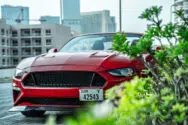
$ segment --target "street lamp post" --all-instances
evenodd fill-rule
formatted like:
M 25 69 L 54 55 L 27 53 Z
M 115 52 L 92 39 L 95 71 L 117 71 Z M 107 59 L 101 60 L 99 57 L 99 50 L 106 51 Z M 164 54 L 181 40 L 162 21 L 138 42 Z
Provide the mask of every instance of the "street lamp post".
M 122 31 L 122 2 L 123 1 L 119 0 L 119 29 L 121 33 Z
M 60 2 L 60 21 L 59 19 L 60 22 L 58 23 L 62 24 L 62 0 L 58 1 Z

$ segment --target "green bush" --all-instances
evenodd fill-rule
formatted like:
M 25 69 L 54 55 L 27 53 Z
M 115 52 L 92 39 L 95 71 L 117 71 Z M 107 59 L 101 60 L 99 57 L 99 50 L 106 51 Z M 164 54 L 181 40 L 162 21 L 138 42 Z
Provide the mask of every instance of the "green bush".
M 117 34 L 115 37 L 113 48 L 118 51 L 130 55 L 131 57 L 138 58 L 143 61 L 146 67 L 150 73 L 152 77 L 154 83 L 152 86 L 157 102 L 155 101 L 151 103 L 151 106 L 155 106 L 157 110 L 152 112 L 145 113 L 145 119 L 148 113 L 150 116 L 149 118 L 152 122 L 152 124 L 161 125 L 166 124 L 173 125 L 178 125 L 187 124 L 188 116 L 188 55 L 188 19 L 184 17 L 183 12 L 185 11 L 181 10 L 177 11 L 176 14 L 181 20 L 181 21 L 175 24 L 170 23 L 165 25 L 162 22 L 159 16 L 163 7 L 158 7 L 154 6 L 154 7 L 147 9 L 141 14 L 140 18 L 145 19 L 151 23 L 151 27 L 148 29 L 144 35 L 135 46 L 129 46 L 126 41 L 120 41 L 121 39 L 125 39 L 126 35 Z M 143 53 L 149 53 L 152 57 L 154 64 L 152 64 L 143 57 Z M 158 42 L 161 49 L 157 51 L 153 49 L 153 43 Z M 119 106 L 121 107 L 121 102 Z M 144 122 L 141 123 L 144 124 Z
M 182 20 L 175 24 L 170 23 L 165 25 L 162 22 L 159 16 L 163 7 L 158 7 L 154 6 L 154 7 L 147 9 L 141 14 L 140 18 L 145 19 L 151 23 L 151 27 L 148 29 L 144 35 L 135 46 L 130 46 L 124 41 L 119 41 L 119 39 L 123 39 L 124 35 L 119 34 L 115 36 L 114 45 L 114 49 L 120 52 L 125 53 L 135 58 L 140 58 L 144 63 L 146 67 L 149 71 L 151 73 L 154 84 L 152 84 L 157 101 L 156 105 L 155 103 L 150 104 L 157 106 L 157 113 L 153 112 L 148 113 L 153 117 L 149 117 L 151 118 L 153 124 L 167 124 L 171 125 L 173 124 L 177 125 L 187 124 L 188 116 L 188 71 L 188 19 L 183 16 L 183 10 L 176 11 L 176 15 Z M 151 57 L 156 64 L 152 65 L 143 57 L 143 53 L 148 53 L 153 56 Z M 152 50 L 152 45 L 156 43 L 154 42 L 158 42 L 161 49 L 157 51 Z M 166 44 L 164 41 L 165 38 Z
M 98 109 L 93 108 L 97 111 L 90 110 L 89 112 L 85 112 L 77 115 L 75 115 L 79 117 L 68 119 L 65 124 L 67 125 L 101 125 L 105 124 L 112 125 L 137 125 L 143 123 L 150 122 L 146 120 L 146 119 L 150 117 L 150 112 L 157 112 L 156 101 L 157 103 L 156 98 L 157 98 L 153 92 L 151 84 L 152 84 L 152 80 L 148 78 L 146 79 L 142 79 L 136 78 L 130 82 L 126 82 L 121 84 L 121 86 L 117 86 L 111 89 L 106 93 L 106 97 L 114 103 L 118 103 L 118 107 L 115 108 L 112 112 L 108 112 L 101 116 L 102 107 L 103 108 L 109 107 L 109 111 L 111 109 L 109 105 L 101 105 L 103 106 L 96 108 Z M 114 96 L 111 95 L 116 95 Z

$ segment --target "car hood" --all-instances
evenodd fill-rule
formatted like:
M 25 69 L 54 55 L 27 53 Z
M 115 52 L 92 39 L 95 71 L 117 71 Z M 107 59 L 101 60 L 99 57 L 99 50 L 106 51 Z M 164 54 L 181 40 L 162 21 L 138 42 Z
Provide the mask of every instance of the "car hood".
M 52 53 L 44 55 L 38 57 L 33 61 L 32 66 L 38 66 L 55 65 L 85 65 L 100 66 L 104 61 L 117 55 L 117 53 L 105 52 L 85 52 L 71 53 L 60 52 L 56 53 Z
M 27 58 L 21 61 L 17 67 L 19 69 L 25 69 L 30 67 L 49 66 L 62 66 L 68 65 L 81 66 L 92 66 L 99 67 L 107 69 L 113 69 L 125 67 L 133 67 L 140 68 L 144 67 L 138 62 L 140 61 L 135 61 L 135 59 L 130 59 L 128 56 L 120 54 L 116 52 L 96 51 L 98 52 L 85 52 L 69 53 L 63 52 L 44 54 L 37 57 Z

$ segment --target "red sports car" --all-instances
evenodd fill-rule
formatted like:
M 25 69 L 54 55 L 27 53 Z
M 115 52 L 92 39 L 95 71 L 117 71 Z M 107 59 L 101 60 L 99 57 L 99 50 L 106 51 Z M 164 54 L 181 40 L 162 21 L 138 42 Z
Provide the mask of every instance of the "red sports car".
M 112 45 L 113 37 L 116 33 L 101 33 L 99 34 L 91 34 L 79 36 L 74 38 L 61 48 L 59 52 L 55 51 L 55 49 L 50 50 L 48 53 L 35 57 L 27 58 L 21 61 L 16 68 L 16 72 L 12 82 L 13 89 L 13 93 L 14 107 L 9 111 L 17 111 L 21 112 L 24 116 L 38 116 L 42 115 L 47 111 L 73 111 L 76 109 L 87 109 L 86 103 L 91 102 L 100 102 L 104 100 L 104 91 L 127 80 L 131 80 L 135 74 L 136 75 L 141 76 L 141 72 L 144 68 L 143 64 L 140 60 L 136 59 L 130 59 L 128 56 L 112 51 Z M 126 33 L 129 42 L 133 44 L 142 36 L 142 34 L 134 33 Z

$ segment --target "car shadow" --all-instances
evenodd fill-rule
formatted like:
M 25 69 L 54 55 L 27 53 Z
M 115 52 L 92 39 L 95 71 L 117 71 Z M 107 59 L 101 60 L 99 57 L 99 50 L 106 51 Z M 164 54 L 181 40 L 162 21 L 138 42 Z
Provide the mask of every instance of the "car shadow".
M 39 124 L 43 125 L 41 124 L 46 124 L 50 117 L 52 116 L 55 120 L 56 123 L 54 124 L 63 124 L 63 123 L 65 120 L 66 119 L 69 117 L 73 117 L 76 116 L 72 113 L 65 113 L 57 112 L 59 113 L 54 112 L 56 113 L 52 112 L 47 112 L 49 113 L 45 113 L 45 115 L 41 117 L 24 117 L 23 115 L 23 118 L 16 122 L 19 123 L 23 123 L 25 125 L 25 124 L 29 124 L 30 125 L 35 124 L 39 125 Z

